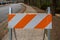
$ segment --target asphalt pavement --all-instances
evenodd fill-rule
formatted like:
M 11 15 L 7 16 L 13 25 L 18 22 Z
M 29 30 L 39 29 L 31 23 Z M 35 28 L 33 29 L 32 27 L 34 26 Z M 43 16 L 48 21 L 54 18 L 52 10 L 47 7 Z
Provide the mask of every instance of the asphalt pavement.
M 12 4 L 2 7 L 0 7 L 0 20 L 1 18 L 0 23 L 4 21 L 6 18 L 7 20 L 7 18 L 9 11 L 9 7 L 13 8 L 12 9 L 12 13 L 16 13 L 21 10 L 22 10 L 23 6 L 20 4 Z

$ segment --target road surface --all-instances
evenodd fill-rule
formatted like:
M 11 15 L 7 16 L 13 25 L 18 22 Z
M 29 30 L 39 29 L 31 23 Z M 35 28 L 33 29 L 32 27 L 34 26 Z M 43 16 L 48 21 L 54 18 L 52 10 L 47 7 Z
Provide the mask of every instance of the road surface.
M 10 4 L 10 5 L 2 7 L 0 7 L 0 23 L 6 19 L 7 19 L 7 16 L 9 12 L 9 7 L 13 8 L 12 9 L 12 13 L 15 13 L 21 10 L 22 10 L 23 6 L 20 4 Z

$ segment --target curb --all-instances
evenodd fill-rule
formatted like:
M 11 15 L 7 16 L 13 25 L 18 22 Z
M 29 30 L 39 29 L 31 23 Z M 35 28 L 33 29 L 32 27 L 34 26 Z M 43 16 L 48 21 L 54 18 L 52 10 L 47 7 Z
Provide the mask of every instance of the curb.
M 26 6 L 25 6 L 22 4 L 23 7 L 22 10 L 17 13 L 24 13 L 25 9 L 26 11 Z

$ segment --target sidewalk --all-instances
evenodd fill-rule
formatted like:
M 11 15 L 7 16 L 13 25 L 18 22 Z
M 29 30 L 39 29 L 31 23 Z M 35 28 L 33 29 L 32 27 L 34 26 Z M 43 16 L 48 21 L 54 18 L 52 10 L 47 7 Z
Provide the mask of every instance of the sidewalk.
M 24 30 L 18 29 L 16 29 L 16 33 L 17 37 L 18 40 L 43 40 L 43 36 L 44 30 L 38 29 L 32 29 L 34 30 L 28 29 Z M 22 5 L 26 6 L 26 9 L 24 13 L 37 13 L 37 11 L 31 7 L 24 4 Z M 8 37 L 9 39 L 8 34 L 1 40 L 9 40 Z M 15 40 L 14 33 L 13 34 L 13 40 Z M 47 40 L 47 37 L 44 39 Z
M 24 30 L 16 29 L 17 39 L 18 40 L 43 40 L 43 31 L 41 30 L 26 30 L 28 29 Z M 8 34 L 2 39 L 5 40 L 9 40 L 8 37 L 9 39 Z M 14 32 L 13 34 L 13 38 L 12 36 L 13 40 L 16 40 L 14 36 Z M 47 39 L 48 38 L 44 39 L 47 40 Z
M 22 5 L 26 6 L 26 9 L 24 13 L 37 13 L 37 11 L 33 8 L 30 6 L 24 4 Z

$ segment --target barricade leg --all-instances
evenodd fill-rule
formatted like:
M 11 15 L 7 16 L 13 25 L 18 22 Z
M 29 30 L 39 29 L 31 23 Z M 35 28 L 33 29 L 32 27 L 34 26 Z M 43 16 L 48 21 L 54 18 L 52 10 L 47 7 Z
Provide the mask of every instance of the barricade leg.
M 46 30 L 48 31 L 48 40 L 50 40 L 50 29 Z
M 12 28 L 9 28 L 9 40 L 12 40 Z
M 13 30 L 14 30 L 15 39 L 17 40 L 16 32 L 14 28 Z
M 45 30 L 44 28 L 43 39 L 44 40 L 45 38 Z

